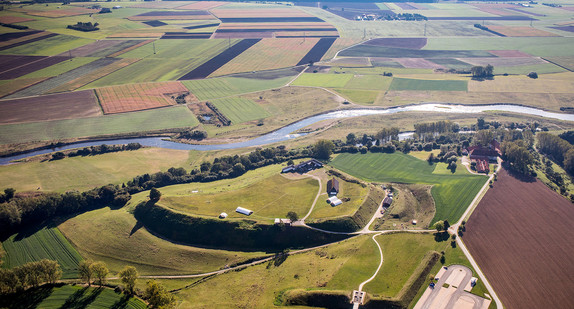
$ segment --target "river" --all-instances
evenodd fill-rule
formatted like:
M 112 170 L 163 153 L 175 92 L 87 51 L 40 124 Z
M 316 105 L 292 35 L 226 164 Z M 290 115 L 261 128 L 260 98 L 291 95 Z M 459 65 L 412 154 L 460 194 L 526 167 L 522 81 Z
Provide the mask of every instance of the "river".
M 115 139 L 103 141 L 93 141 L 77 143 L 51 149 L 34 151 L 23 154 L 0 158 L 0 165 L 6 165 L 11 161 L 62 150 L 87 147 L 104 144 L 112 145 L 116 144 L 139 143 L 144 146 L 181 150 L 196 150 L 201 151 L 231 149 L 256 146 L 262 146 L 299 137 L 306 134 L 293 134 L 293 132 L 323 120 L 348 118 L 372 115 L 381 115 L 412 111 L 419 112 L 462 113 L 481 113 L 486 111 L 509 112 L 538 116 L 567 121 L 574 121 L 574 114 L 552 113 L 535 108 L 509 104 L 479 105 L 473 106 L 465 105 L 443 104 L 428 103 L 424 104 L 382 109 L 361 109 L 334 111 L 310 117 L 281 128 L 275 131 L 250 140 L 234 143 L 207 145 L 199 145 L 185 144 L 168 141 L 161 137 Z M 402 138 L 406 137 L 413 133 L 401 133 Z

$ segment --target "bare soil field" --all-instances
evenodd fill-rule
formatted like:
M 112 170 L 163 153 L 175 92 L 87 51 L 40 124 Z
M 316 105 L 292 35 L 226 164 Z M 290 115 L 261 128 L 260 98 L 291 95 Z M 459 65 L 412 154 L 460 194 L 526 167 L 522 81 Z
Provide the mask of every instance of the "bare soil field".
M 10 100 L 0 101 L 0 124 L 6 124 L 43 121 L 91 117 L 101 115 L 101 112 L 97 104 L 97 100 L 92 90 L 50 95 Z
M 43 31 L 35 30 L 30 31 L 15 32 L 0 34 L 0 42 L 3 42 L 16 39 L 35 34 L 40 33 Z M 0 18 L 0 22 L 3 22 L 1 16 Z
M 179 82 L 164 82 L 162 83 L 149 83 L 133 84 L 101 88 L 96 90 L 100 103 L 105 114 L 109 114 L 136 111 L 161 107 L 172 105 L 176 104 L 175 100 L 170 97 L 189 92 L 189 90 Z M 197 101 L 193 95 L 189 94 L 186 98 L 186 102 Z
M 38 78 L 23 78 L 7 81 L 1 84 L 0 89 L 0 98 L 7 96 L 20 90 L 40 82 L 44 81 L 47 77 L 40 77 Z
M 380 38 L 378 39 L 373 39 L 366 42 L 363 44 L 368 45 L 382 46 L 391 47 L 411 49 L 420 49 L 424 47 L 427 43 L 427 38 Z
M 25 75 L 48 67 L 56 64 L 71 59 L 68 57 L 54 56 L 52 57 L 46 57 L 37 61 L 32 62 L 22 66 L 19 66 L 10 70 L 7 70 L 1 73 L 0 74 L 0 80 L 14 79 Z
M 444 66 L 435 63 L 425 59 L 419 58 L 394 58 L 396 59 L 392 59 L 397 62 L 401 65 L 406 68 L 410 68 L 431 69 L 444 69 Z
M 17 16 L 3 16 L 1 17 L 0 18 L 0 22 L 8 24 L 17 23 L 29 21 L 33 21 L 34 19 Z
M 24 66 L 29 64 L 47 58 L 44 56 L 30 56 L 10 55 L 0 55 L 0 72 L 3 73 L 12 70 L 21 66 Z
M 507 26 L 489 25 L 488 27 L 489 29 L 497 32 L 509 37 L 544 37 L 559 36 L 559 35 L 546 31 L 530 27 L 524 26 Z
M 488 191 L 467 223 L 463 240 L 491 283 L 506 308 L 574 308 L 574 299 L 571 294 L 574 287 L 574 265 L 571 260 L 574 253 L 574 228 L 574 208 L 572 203 L 548 188 L 541 181 L 523 182 L 509 175 L 506 171 L 502 170 L 494 187 Z

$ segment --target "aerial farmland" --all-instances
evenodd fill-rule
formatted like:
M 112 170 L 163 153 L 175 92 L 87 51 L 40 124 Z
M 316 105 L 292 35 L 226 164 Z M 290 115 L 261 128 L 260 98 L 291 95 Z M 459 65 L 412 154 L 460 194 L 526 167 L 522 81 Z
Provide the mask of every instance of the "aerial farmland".
M 573 308 L 574 270 L 571 265 L 574 190 L 574 4 L 567 0 L 549 2 L 427 1 L 382 2 L 238 1 L 5 1 L 0 6 L 0 308 L 388 308 Z

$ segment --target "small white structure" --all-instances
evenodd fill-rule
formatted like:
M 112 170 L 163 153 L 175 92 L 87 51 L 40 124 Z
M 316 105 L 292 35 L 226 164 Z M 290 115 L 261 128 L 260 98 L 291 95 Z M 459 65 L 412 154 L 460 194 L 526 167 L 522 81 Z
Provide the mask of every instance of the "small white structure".
M 276 218 L 275 217 L 274 224 L 277 225 L 282 224 L 290 226 L 292 222 L 290 219 Z
M 250 210 L 242 207 L 237 207 L 236 210 L 236 212 L 249 216 L 250 215 L 254 212 Z
M 224 212 L 222 212 L 219 216 L 219 218 L 224 219 L 228 217 L 228 214 Z
M 337 196 L 333 196 L 327 199 L 327 203 L 331 204 L 333 206 L 337 206 L 342 204 L 343 203 Z
M 412 220 L 412 224 L 415 225 L 417 224 L 417 220 Z

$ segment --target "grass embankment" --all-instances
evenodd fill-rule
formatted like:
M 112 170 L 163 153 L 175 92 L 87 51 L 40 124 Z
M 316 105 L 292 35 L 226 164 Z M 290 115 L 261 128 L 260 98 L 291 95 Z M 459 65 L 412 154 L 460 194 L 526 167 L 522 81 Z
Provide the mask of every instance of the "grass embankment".
M 379 230 L 398 229 L 411 226 L 424 229 L 428 228 L 435 214 L 435 205 L 431 193 L 431 186 L 418 184 L 394 184 L 393 187 L 395 195 L 392 203 L 387 212 L 386 216 L 382 218 L 378 218 L 373 224 L 372 229 Z M 417 224 L 412 226 L 412 220 L 417 220 Z
M 318 200 L 310 216 L 307 220 L 310 222 L 314 219 L 331 219 L 346 216 L 352 216 L 359 208 L 363 203 L 369 192 L 369 188 L 365 184 L 347 181 L 342 178 L 329 176 L 322 170 L 318 170 L 313 174 L 320 176 L 324 190 Z M 328 180 L 333 178 L 337 179 L 339 182 L 339 193 L 336 195 L 341 199 L 346 201 L 338 206 L 332 206 L 324 201 L 328 198 L 326 190 Z
M 179 192 L 174 195 L 163 196 L 158 205 L 160 205 L 190 214 L 203 216 L 216 217 L 224 211 L 229 215 L 229 219 L 234 218 L 258 220 L 272 222 L 274 218 L 285 218 L 289 211 L 293 211 L 301 216 L 307 213 L 317 193 L 318 185 L 316 180 L 309 178 L 297 180 L 290 180 L 278 174 L 278 168 L 276 174 L 244 188 L 236 190 L 227 190 L 218 193 L 188 192 Z M 234 212 L 238 205 L 251 210 L 255 213 L 248 217 Z M 239 178 L 234 181 L 241 181 Z M 186 187 L 193 187 L 193 184 Z
M 82 258 L 73 246 L 68 241 L 57 228 L 51 228 L 45 227 L 37 231 L 35 230 L 29 230 L 13 235 L 3 242 L 2 245 L 6 252 L 2 267 L 11 268 L 25 264 L 29 262 L 38 261 L 44 259 L 56 260 L 61 266 L 63 273 L 63 278 L 78 278 L 78 266 Z
M 116 293 L 112 290 L 107 288 L 86 287 L 65 285 L 61 286 L 50 286 L 46 285 L 38 288 L 33 288 L 17 294 L 0 301 L 0 306 L 6 306 L 6 308 L 44 308 L 48 309 L 57 308 L 113 308 L 136 309 L 143 309 L 148 307 L 142 300 L 136 298 L 128 298 L 124 295 Z
M 441 220 L 457 221 L 476 195 L 486 180 L 486 176 L 462 175 L 447 175 L 433 174 L 434 166 L 415 158 L 401 153 L 385 154 L 349 154 L 345 153 L 337 156 L 331 163 L 335 167 L 350 174 L 369 181 L 430 184 L 434 186 L 431 191 L 436 204 L 436 213 L 431 223 Z
M 74 245 L 81 254 L 87 258 L 98 261 L 104 261 L 112 273 L 117 273 L 127 265 L 135 266 L 141 275 L 160 275 L 193 274 L 218 270 L 227 265 L 239 263 L 245 260 L 266 255 L 261 252 L 254 252 L 246 253 L 197 248 L 176 244 L 157 237 L 148 232 L 125 208 L 114 210 L 104 208 L 82 214 L 66 221 L 59 226 L 60 230 Z
M 85 137 L 148 131 L 186 127 L 192 127 L 198 124 L 198 121 L 193 113 L 185 106 L 176 106 L 144 111 L 87 118 L 50 121 L 30 123 L 5 125 L 0 126 L 0 144 L 11 144 L 35 141 L 44 141 Z
M 166 170 L 171 167 L 184 167 L 189 170 L 187 165 L 190 155 L 189 151 L 184 151 L 154 148 L 144 148 L 134 151 L 126 151 L 85 157 L 81 156 L 46 162 L 35 161 L 4 166 L 0 167 L 0 189 L 11 187 L 19 191 L 35 191 L 39 188 L 43 191 L 51 191 L 64 192 L 70 190 L 87 190 L 105 184 L 120 184 L 128 181 L 138 175 Z

